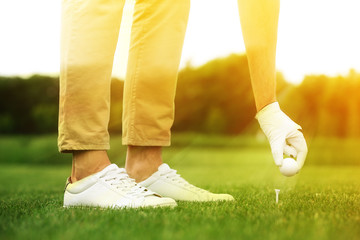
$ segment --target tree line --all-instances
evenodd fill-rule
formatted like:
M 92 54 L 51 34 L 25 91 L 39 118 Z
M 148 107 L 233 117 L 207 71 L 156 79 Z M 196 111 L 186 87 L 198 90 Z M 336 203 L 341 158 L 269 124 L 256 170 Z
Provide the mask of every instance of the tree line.
M 254 118 L 256 112 L 246 56 L 233 54 L 225 58 L 213 60 L 199 67 L 188 66 L 179 73 L 175 103 L 175 121 L 172 131 L 177 132 L 186 131 L 222 134 L 233 134 L 252 133 L 258 129 L 257 124 Z M 279 101 L 284 111 L 294 120 L 303 126 L 305 133 L 318 136 L 351 137 L 360 137 L 360 74 L 351 70 L 347 76 L 330 77 L 323 75 L 306 76 L 300 85 L 289 84 L 279 72 L 277 76 L 277 93 Z M 28 78 L 14 77 L 0 77 L 0 134 L 28 134 L 55 133 L 57 129 L 58 114 L 59 82 L 58 77 L 35 75 Z M 124 82 L 118 79 L 111 79 L 111 106 L 109 130 L 113 133 L 121 133 L 121 125 L 123 89 Z

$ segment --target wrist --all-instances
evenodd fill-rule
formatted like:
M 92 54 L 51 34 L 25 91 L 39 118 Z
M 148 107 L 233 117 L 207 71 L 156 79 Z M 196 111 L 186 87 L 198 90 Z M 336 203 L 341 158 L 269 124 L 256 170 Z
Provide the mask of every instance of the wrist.
M 255 103 L 257 111 L 258 112 L 260 111 L 267 106 L 275 102 L 277 102 L 277 100 L 275 96 L 267 96 L 269 97 L 264 97 L 260 99 L 254 99 L 256 100 Z
M 277 112 L 281 111 L 279 104 L 276 100 L 275 102 L 273 102 L 264 106 L 263 108 L 258 111 L 255 117 L 258 120 L 264 116 Z

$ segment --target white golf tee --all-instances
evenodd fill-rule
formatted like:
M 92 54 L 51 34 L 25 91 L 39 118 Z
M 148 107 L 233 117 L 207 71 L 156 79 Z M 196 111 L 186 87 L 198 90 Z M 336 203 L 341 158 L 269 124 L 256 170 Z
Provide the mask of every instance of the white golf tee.
M 276 205 L 278 202 L 279 198 L 278 198 L 280 190 L 281 189 L 275 189 L 276 197 Z

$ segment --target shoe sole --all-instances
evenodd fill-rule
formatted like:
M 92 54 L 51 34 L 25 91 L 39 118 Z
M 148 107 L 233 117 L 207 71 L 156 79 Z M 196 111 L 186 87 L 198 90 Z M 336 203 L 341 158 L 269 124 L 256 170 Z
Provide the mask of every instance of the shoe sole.
M 89 205 L 63 205 L 63 208 L 67 208 L 65 209 L 72 208 L 98 208 L 102 210 L 111 209 L 128 209 L 145 208 L 157 208 L 166 207 L 173 208 L 177 207 L 176 201 L 175 203 L 166 203 L 155 205 L 144 206 L 132 207 L 128 206 L 120 207 L 105 207 Z

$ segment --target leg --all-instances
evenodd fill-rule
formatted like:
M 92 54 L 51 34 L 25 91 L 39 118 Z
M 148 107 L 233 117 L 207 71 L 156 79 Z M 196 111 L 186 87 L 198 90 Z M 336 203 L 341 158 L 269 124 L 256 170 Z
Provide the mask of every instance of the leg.
M 90 175 L 98 172 L 102 170 L 106 167 L 111 164 L 106 151 L 97 150 L 99 151 L 84 150 L 86 151 L 74 151 L 73 153 L 73 157 L 71 177 L 71 182 L 75 182 Z
M 232 196 L 224 194 L 213 194 L 190 184 L 166 164 L 161 161 L 161 146 L 170 146 L 170 128 L 173 122 L 174 114 L 174 102 L 177 73 L 189 10 L 189 0 L 164 1 L 160 0 L 138 0 L 135 7 L 134 21 L 133 25 L 127 77 L 125 82 L 123 128 L 123 144 L 128 145 L 126 164 L 127 172 L 142 186 L 147 187 L 163 196 L 177 200 L 200 201 L 233 200 Z
M 123 144 L 137 146 L 170 146 L 170 129 L 172 125 L 174 117 L 174 102 L 178 69 L 180 61 L 183 42 L 187 23 L 189 8 L 189 0 L 175 0 L 171 1 L 155 0 L 137 0 L 136 2 L 132 30 L 127 73 L 124 92 L 123 131 Z
M 109 135 L 107 129 L 109 119 L 110 89 L 110 81 L 113 58 L 117 41 L 124 0 L 64 0 L 63 8 L 62 57 L 59 128 L 59 149 L 63 152 L 69 151 L 73 153 L 73 164 L 72 175 L 66 185 L 64 195 L 64 207 L 83 206 L 94 206 L 108 208 L 124 208 L 176 206 L 176 202 L 169 198 L 163 198 L 146 189 L 139 186 L 128 176 L 125 170 L 118 168 L 115 164 L 111 164 L 105 150 L 109 148 Z
M 129 175 L 137 181 L 135 182 L 140 182 L 144 180 L 157 171 L 159 166 L 163 163 L 162 160 L 162 147 L 148 146 L 128 146 L 127 150 L 126 163 L 126 168 Z
M 110 84 L 113 61 L 119 30 L 124 1 L 112 0 L 105 1 L 101 0 L 83 0 L 77 1 L 63 0 L 62 17 L 61 62 L 60 89 L 59 130 L 58 144 L 60 152 L 74 152 L 73 161 L 72 180 L 75 181 L 100 170 L 110 164 L 105 150 L 109 149 L 109 135 L 107 129 L 109 118 L 110 94 Z
M 126 168 L 131 177 L 139 181 L 149 177 L 161 164 L 161 146 L 170 146 L 170 129 L 173 123 L 174 115 L 174 103 L 177 75 L 189 11 L 189 0 L 164 1 L 160 0 L 137 0 L 135 7 L 134 18 L 132 27 L 130 48 L 127 73 L 124 92 L 123 131 L 123 144 L 129 146 L 126 162 Z

